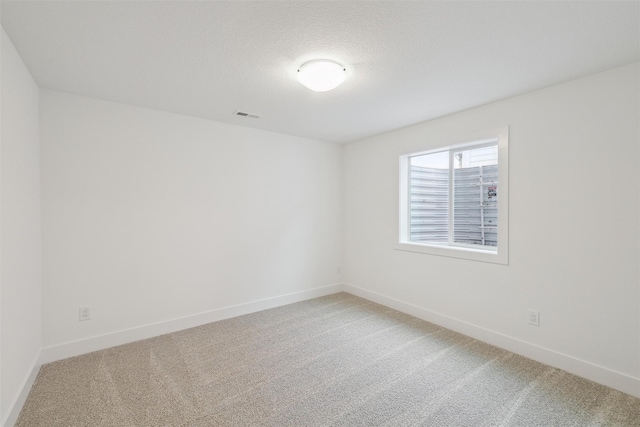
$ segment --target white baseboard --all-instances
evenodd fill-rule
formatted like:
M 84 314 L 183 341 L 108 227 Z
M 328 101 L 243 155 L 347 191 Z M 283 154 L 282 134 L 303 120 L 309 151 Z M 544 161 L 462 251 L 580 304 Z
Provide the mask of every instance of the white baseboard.
M 34 384 L 36 378 L 41 366 L 41 352 L 36 357 L 31 366 L 32 366 L 30 373 L 23 381 L 20 393 L 15 397 L 13 402 L 7 410 L 6 414 L 0 425 L 3 427 L 13 427 L 16 422 L 33 384 Z
M 45 347 L 42 351 L 41 363 L 43 364 L 108 348 L 115 346 L 174 332 L 217 321 L 306 300 L 343 291 L 343 284 L 336 284 L 312 289 L 221 308 L 184 317 L 138 327 L 53 346 Z
M 371 291 L 349 284 L 344 284 L 343 290 L 352 294 L 389 307 L 452 330 L 540 362 L 566 371 L 576 375 L 640 398 L 640 379 L 546 348 L 475 325 L 408 303 Z

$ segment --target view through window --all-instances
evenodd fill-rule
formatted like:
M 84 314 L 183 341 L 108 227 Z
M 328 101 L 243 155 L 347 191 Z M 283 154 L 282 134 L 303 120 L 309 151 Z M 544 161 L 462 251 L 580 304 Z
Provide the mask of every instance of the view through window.
M 497 141 L 493 141 L 490 145 L 418 155 L 410 157 L 410 223 L 409 227 L 410 241 L 437 244 L 451 244 L 478 245 L 488 248 L 497 247 L 498 195 L 498 154 Z

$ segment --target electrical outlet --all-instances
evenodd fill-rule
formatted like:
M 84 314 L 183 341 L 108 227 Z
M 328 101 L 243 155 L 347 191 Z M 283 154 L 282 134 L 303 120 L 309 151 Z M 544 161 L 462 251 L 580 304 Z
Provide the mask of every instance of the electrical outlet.
M 535 326 L 539 326 L 539 312 L 534 310 L 529 310 L 528 312 L 528 316 L 529 320 L 528 323 Z
M 81 321 L 90 320 L 91 318 L 90 307 L 80 307 L 79 312 L 79 320 Z

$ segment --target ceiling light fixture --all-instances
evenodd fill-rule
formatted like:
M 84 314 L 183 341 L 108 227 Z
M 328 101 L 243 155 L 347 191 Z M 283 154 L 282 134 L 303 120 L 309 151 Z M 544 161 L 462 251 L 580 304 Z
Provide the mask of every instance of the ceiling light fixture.
M 306 87 L 314 91 L 321 92 L 332 90 L 343 82 L 346 77 L 346 69 L 341 65 L 336 62 L 329 60 L 320 59 L 307 62 L 301 66 L 298 72 L 298 81 Z

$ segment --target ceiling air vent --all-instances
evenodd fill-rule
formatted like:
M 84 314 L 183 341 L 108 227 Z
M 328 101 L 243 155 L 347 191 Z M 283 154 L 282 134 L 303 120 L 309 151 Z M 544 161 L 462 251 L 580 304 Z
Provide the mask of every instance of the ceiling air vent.
M 240 111 L 236 111 L 234 114 L 234 115 L 244 117 L 255 119 L 261 118 L 259 117 L 261 116 L 254 114 L 252 114 Z

